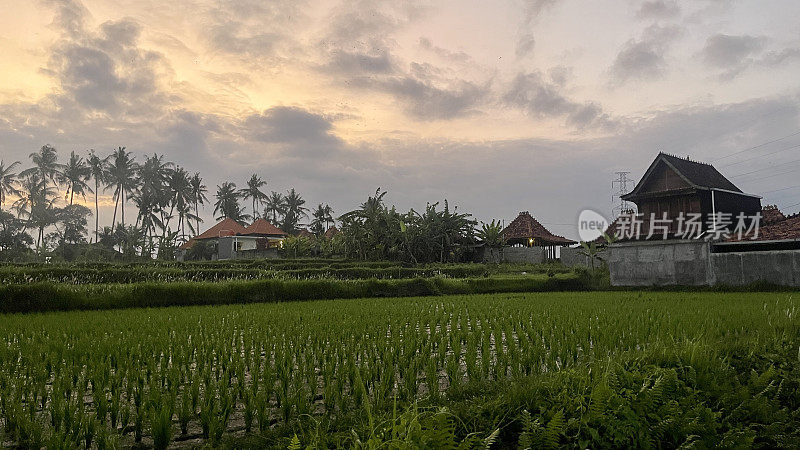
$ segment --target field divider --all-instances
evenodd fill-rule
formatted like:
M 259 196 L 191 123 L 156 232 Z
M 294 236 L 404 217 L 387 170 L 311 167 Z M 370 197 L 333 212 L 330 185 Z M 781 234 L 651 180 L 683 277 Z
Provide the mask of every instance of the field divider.
M 514 292 L 580 291 L 590 289 L 585 279 L 574 274 L 559 274 L 550 276 L 459 278 L 360 279 L 356 280 L 289 280 L 273 279 L 246 281 L 208 282 L 190 282 L 74 285 L 55 283 L 6 284 L 0 287 L 0 313 L 25 313 L 51 311 L 115 309 L 124 308 L 256 303 L 379 297 L 410 297 L 461 294 L 480 294 Z

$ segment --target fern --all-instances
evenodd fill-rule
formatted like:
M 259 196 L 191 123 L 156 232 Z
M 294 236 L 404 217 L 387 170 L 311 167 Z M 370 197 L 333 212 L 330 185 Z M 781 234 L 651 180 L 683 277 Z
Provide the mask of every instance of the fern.
M 558 447 L 561 434 L 563 434 L 565 426 L 565 423 L 563 410 L 559 410 L 550 420 L 544 432 L 543 440 L 546 447 L 553 448 Z
M 485 438 L 483 444 L 484 442 L 484 448 L 485 450 L 489 450 L 493 444 L 497 441 L 499 434 L 500 428 L 496 429 Z
M 300 441 L 296 434 L 294 434 L 287 448 L 287 450 L 301 450 L 302 448 Z

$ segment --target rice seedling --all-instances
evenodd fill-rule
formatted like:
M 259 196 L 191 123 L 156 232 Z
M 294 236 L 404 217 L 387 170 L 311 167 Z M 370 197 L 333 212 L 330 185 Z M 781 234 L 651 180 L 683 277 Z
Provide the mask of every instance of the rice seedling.
M 208 445 L 218 445 L 231 429 L 290 438 L 296 433 L 301 443 L 352 446 L 354 429 L 361 441 L 401 439 L 420 430 L 402 420 L 421 416 L 410 409 L 448 407 L 448 413 L 421 414 L 428 425 L 441 427 L 459 443 L 473 434 L 485 440 L 498 428 L 502 430 L 493 440 L 507 445 L 570 445 L 590 447 L 709 445 L 718 442 L 736 445 L 789 446 L 797 441 L 800 370 L 800 325 L 796 321 L 797 301 L 790 293 L 592 293 L 502 294 L 353 300 L 14 315 L 3 315 L 0 324 L 0 444 L 11 446 L 93 447 L 126 446 L 152 442 L 158 449 L 168 446 L 178 431 L 185 437 L 198 428 Z M 393 416 L 397 429 L 378 432 Z

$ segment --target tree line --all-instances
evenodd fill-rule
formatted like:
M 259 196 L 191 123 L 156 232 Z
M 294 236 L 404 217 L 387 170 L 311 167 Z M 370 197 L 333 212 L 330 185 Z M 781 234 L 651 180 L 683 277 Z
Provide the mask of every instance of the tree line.
M 155 153 L 139 161 L 123 146 L 103 157 L 90 149 L 84 156 L 72 151 L 65 163 L 60 162 L 55 147 L 47 145 L 29 155 L 31 166 L 20 171 L 20 161 L 6 164 L 0 159 L 0 247 L 7 260 L 32 251 L 40 255 L 50 252 L 74 254 L 79 247 L 90 247 L 96 252 L 106 250 L 112 255 L 172 259 L 178 246 L 201 232 L 201 209 L 209 203 L 208 190 L 199 172 L 193 173 Z M 398 260 L 416 263 L 459 261 L 469 259 L 477 243 L 496 248 L 503 245 L 500 222 L 479 225 L 469 213 L 461 213 L 447 203 L 428 203 L 423 211 L 400 212 L 384 203 L 386 192 L 379 189 L 357 208 L 336 218 L 330 205 L 321 203 L 311 211 L 293 187 L 284 193 L 265 191 L 266 181 L 254 173 L 241 188 L 229 180 L 217 185 L 212 206 L 215 220 L 229 218 L 243 224 L 263 217 L 292 236 L 285 242 L 288 256 L 339 256 L 363 260 Z M 99 227 L 99 196 L 110 191 L 114 206 L 111 226 Z M 91 193 L 95 211 L 74 201 L 78 198 L 84 201 Z M 94 232 L 89 231 L 88 217 L 94 214 Z M 135 218 L 130 217 L 130 206 L 134 206 Z M 338 223 L 341 228 L 328 234 Z
M 40 254 L 89 243 L 129 255 L 170 258 L 178 246 L 200 232 L 200 211 L 209 201 L 207 188 L 199 172 L 193 173 L 155 153 L 140 162 L 126 147 L 119 147 L 106 156 L 101 156 L 91 149 L 84 156 L 72 150 L 66 162 L 61 162 L 54 147 L 46 145 L 30 155 L 31 167 L 21 169 L 20 160 L 7 164 L 0 159 L 0 248 L 8 257 L 28 252 L 32 249 Z M 290 233 L 298 233 L 301 219 L 309 215 L 305 200 L 292 188 L 285 194 L 273 191 L 269 195 L 264 191 L 265 181 L 254 173 L 241 190 L 232 182 L 227 181 L 217 186 L 213 207 L 216 219 L 229 218 L 242 222 L 264 217 Z M 114 205 L 111 226 L 100 227 L 99 212 L 99 197 L 104 192 L 111 192 Z M 327 205 L 320 205 L 313 213 L 312 229 L 317 229 L 333 222 L 332 209 Z M 78 198 L 86 200 L 87 194 L 93 194 L 94 210 L 75 202 Z M 88 217 L 94 214 L 94 232 L 89 232 Z M 134 207 L 136 218 L 126 217 L 126 210 Z M 245 213 L 241 201 L 250 202 L 251 210 Z

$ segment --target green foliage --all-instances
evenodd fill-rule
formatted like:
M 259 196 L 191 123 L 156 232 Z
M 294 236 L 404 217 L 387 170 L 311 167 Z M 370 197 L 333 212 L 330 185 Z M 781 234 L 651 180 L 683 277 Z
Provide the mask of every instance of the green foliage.
M 163 448 L 172 442 L 173 427 L 204 430 L 205 444 L 244 447 L 230 431 L 250 414 L 252 446 L 292 448 L 546 448 L 709 448 L 796 448 L 800 443 L 800 380 L 798 300 L 789 294 L 597 292 L 445 296 L 424 298 L 340 300 L 316 302 L 1 316 L 0 325 L 0 421 L 4 445 L 56 448 L 134 446 L 139 441 Z
M 0 313 L 84 309 L 101 309 L 237 303 L 260 303 L 347 298 L 421 296 L 452 294 L 585 290 L 587 286 L 575 275 L 560 275 L 555 277 L 531 276 L 522 278 L 517 277 L 467 278 L 454 279 L 440 278 L 419 278 L 388 280 L 371 279 L 337 280 L 330 279 L 233 281 L 216 283 L 208 282 L 177 282 L 173 283 L 145 282 L 129 284 L 110 284 L 70 285 L 46 283 L 12 284 L 0 286 Z
M 422 215 L 412 209 L 408 213 L 402 214 L 393 207 L 389 208 L 382 202 L 387 192 L 377 189 L 375 196 L 371 196 L 358 209 L 347 213 L 340 217 L 346 257 L 368 260 L 402 260 L 416 263 L 435 262 L 458 262 L 470 259 L 472 246 L 475 242 L 474 229 L 476 222 L 470 218 L 470 214 L 458 213 L 457 208 L 451 209 L 445 199 L 443 209 L 438 209 L 439 203 L 428 204 Z

